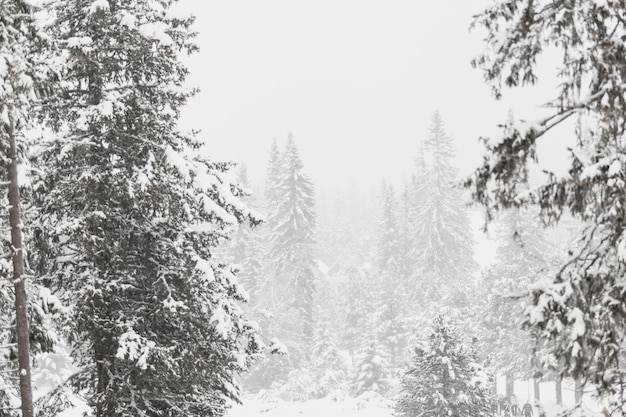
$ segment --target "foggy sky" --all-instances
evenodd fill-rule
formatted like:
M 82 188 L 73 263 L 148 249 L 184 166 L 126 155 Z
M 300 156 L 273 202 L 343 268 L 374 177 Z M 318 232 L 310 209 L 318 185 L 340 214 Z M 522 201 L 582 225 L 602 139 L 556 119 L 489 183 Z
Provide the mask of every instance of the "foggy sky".
M 184 111 L 182 126 L 201 130 L 213 158 L 246 162 L 256 185 L 262 182 L 269 147 L 273 137 L 283 143 L 289 132 L 293 133 L 307 172 L 321 192 L 353 182 L 378 185 L 383 176 L 398 184 L 409 176 L 419 140 L 423 137 L 433 112 L 439 110 L 458 147 L 458 164 L 462 173 L 469 173 L 480 161 L 482 150 L 477 137 L 492 134 L 511 108 L 518 115 L 533 118 L 541 111 L 536 107 L 553 95 L 553 90 L 536 88 L 506 94 L 504 102 L 496 102 L 482 79 L 482 72 L 470 66 L 471 58 L 482 51 L 481 31 L 468 31 L 473 16 L 488 4 L 482 0 L 442 0 L 434 2 L 420 2 L 412 0 L 329 0 L 303 1 L 286 0 L 206 1 L 183 0 L 183 7 L 196 15 L 200 52 L 187 61 L 191 72 L 188 85 L 200 87 L 201 92 Z

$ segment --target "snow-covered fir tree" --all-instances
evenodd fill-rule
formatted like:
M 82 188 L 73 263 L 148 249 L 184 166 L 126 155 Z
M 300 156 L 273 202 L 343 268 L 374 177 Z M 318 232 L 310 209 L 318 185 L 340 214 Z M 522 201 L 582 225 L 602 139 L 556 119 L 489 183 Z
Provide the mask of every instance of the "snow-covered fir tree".
M 454 151 L 452 138 L 446 134 L 443 121 L 436 111 L 428 128 L 428 133 L 422 145 L 422 154 L 418 158 L 417 168 L 418 172 L 413 185 L 417 189 L 412 193 L 413 205 L 412 223 L 408 226 L 414 230 L 411 241 L 411 252 L 416 266 L 412 278 L 413 288 L 409 289 L 417 298 L 422 309 L 434 304 L 461 307 L 467 306 L 473 286 L 473 275 L 477 267 L 473 258 L 473 241 L 468 213 L 463 198 L 463 192 L 455 186 L 457 179 L 457 171 L 453 166 Z
M 398 212 L 399 204 L 395 195 L 394 187 L 385 181 L 383 181 L 380 198 L 379 220 L 377 233 L 376 252 L 376 265 L 379 270 L 383 271 L 390 268 L 397 269 L 400 255 L 400 233 L 398 217 Z
M 280 199 L 280 186 L 281 174 L 283 171 L 282 157 L 278 143 L 275 138 L 272 142 L 269 152 L 266 173 L 264 193 L 264 207 L 267 218 L 265 228 L 270 231 L 275 227 L 278 220 L 279 213 L 276 209 L 275 205 Z
M 481 313 L 477 319 L 479 323 L 479 341 L 480 351 L 489 358 L 495 370 L 508 375 L 510 385 L 513 377 L 527 379 L 546 371 L 537 366 L 537 355 L 541 354 L 536 343 L 529 332 L 522 329 L 523 313 L 526 307 L 525 294 L 533 283 L 554 273 L 553 265 L 556 261 L 557 248 L 546 240 L 546 235 L 534 213 L 520 208 L 502 214 L 499 219 L 496 236 L 498 244 L 496 251 L 496 263 L 483 272 L 481 286 L 483 296 L 475 301 Z
M 264 267 L 263 260 L 265 249 L 261 227 L 252 227 L 248 224 L 241 224 L 228 245 L 228 253 L 233 263 L 238 266 L 237 278 L 241 285 L 244 289 L 248 296 L 248 305 L 251 307 L 258 305 L 259 292 L 263 279 L 263 271 Z M 251 195 L 247 166 L 242 163 L 239 166 L 237 174 L 237 182 L 249 196 L 240 198 L 251 209 L 257 209 L 260 204 L 259 200 L 253 195 Z
M 383 395 L 388 391 L 390 383 L 389 378 L 389 360 L 388 355 L 372 333 L 369 333 L 366 341 L 358 352 L 355 365 L 353 370 L 352 387 L 352 392 L 356 397 L 366 392 L 374 392 Z
M 380 342 L 387 350 L 387 355 L 390 367 L 393 368 L 400 364 L 408 336 L 408 318 L 405 310 L 404 297 L 401 287 L 393 284 L 393 279 L 387 274 L 384 273 L 378 277 L 382 280 L 377 287 L 378 289 L 377 293 L 379 297 L 376 307 L 376 311 L 373 319 L 375 328 L 376 336 Z
M 331 317 L 325 309 L 317 314 L 316 325 L 311 352 L 311 356 L 310 365 L 315 376 L 316 383 L 315 390 L 315 397 L 322 398 L 332 392 L 344 388 L 347 370 L 343 359 L 336 344 L 336 336 L 337 332 L 333 329 Z
M 8 0 L 0 3 L 0 179 L 0 223 L 3 233 L 0 242 L 0 251 L 3 255 L 0 264 L 0 360 L 3 364 L 3 370 L 0 374 L 0 414 L 13 415 L 10 398 L 20 397 L 21 416 L 30 417 L 34 415 L 31 381 L 31 356 L 39 352 L 51 350 L 55 338 L 50 330 L 39 292 L 39 281 L 32 276 L 25 258 L 29 252 L 30 218 L 22 213 L 23 207 L 30 205 L 30 199 L 18 174 L 18 164 L 23 172 L 28 172 L 24 157 L 33 143 L 27 139 L 27 131 L 35 126 L 35 119 L 40 115 L 41 101 L 46 99 L 56 84 L 53 72 L 46 62 L 51 54 L 52 46 L 35 15 L 41 10 L 36 3 L 18 0 Z
M 485 77 L 497 98 L 502 96 L 504 86 L 511 87 L 533 84 L 537 79 L 537 59 L 548 45 L 554 46 L 561 63 L 553 70 L 561 78 L 556 96 L 546 108 L 548 115 L 540 120 L 530 122 L 518 121 L 506 124 L 502 135 L 494 140 L 485 140 L 487 152 L 483 163 L 467 181 L 475 200 L 483 205 L 490 215 L 496 210 L 535 204 L 540 208 L 543 223 L 554 224 L 567 212 L 589 226 L 578 235 L 578 244 L 550 282 L 542 281 L 529 291 L 531 306 L 526 317 L 535 334 L 546 343 L 563 376 L 586 380 L 615 408 L 624 408 L 623 390 L 626 370 L 623 366 L 624 334 L 626 330 L 626 293 L 623 282 L 626 254 L 626 234 L 624 230 L 624 208 L 626 204 L 626 147 L 623 136 L 626 132 L 625 67 L 626 54 L 622 38 L 626 29 L 626 8 L 620 2 L 583 0 L 572 3 L 560 1 L 534 2 L 526 0 L 493 3 L 476 18 L 475 24 L 487 30 L 485 51 L 472 62 L 484 71 Z M 590 127 L 588 140 L 580 141 L 574 129 L 569 130 L 570 150 L 550 157 L 569 161 L 568 169 L 559 170 L 565 174 L 547 172 L 539 185 L 528 186 L 528 169 L 538 161 L 537 144 L 542 137 L 546 141 L 557 126 L 563 126 L 560 137 L 568 137 L 565 120 L 574 121 L 579 114 Z
M 391 366 L 394 366 L 405 344 L 407 334 L 405 329 L 406 319 L 406 305 L 409 301 L 403 288 L 405 283 L 403 274 L 404 257 L 401 251 L 402 233 L 399 226 L 400 222 L 398 218 L 399 202 L 395 197 L 393 186 L 385 182 L 382 187 L 380 201 L 378 231 L 376 250 L 376 279 L 374 285 L 374 292 L 379 295 L 375 301 L 375 314 L 371 317 L 370 326 L 373 326 L 380 343 L 388 349 L 388 356 Z
M 172 12 L 173 1 L 80 1 L 54 3 L 52 32 L 63 50 L 63 91 L 49 105 L 48 115 L 56 134 L 42 145 L 38 158 L 40 170 L 35 189 L 40 220 L 35 226 L 38 272 L 44 274 L 50 289 L 71 307 L 71 314 L 63 324 L 68 331 L 72 357 L 80 370 L 65 386 L 44 399 L 45 404 L 55 404 L 53 396 L 68 389 L 86 400 L 94 416 L 192 416 L 223 415 L 227 399 L 237 399 L 240 394 L 234 377 L 247 366 L 261 344 L 237 304 L 244 299 L 230 266 L 212 255 L 215 248 L 243 221 L 258 222 L 239 198 L 243 192 L 224 175 L 232 165 L 209 160 L 199 140 L 179 132 L 176 126 L 180 110 L 192 93 L 182 87 L 188 70 L 180 63 L 180 52 L 193 51 L 191 19 Z M 59 410 L 47 409 L 45 415 L 54 415 Z
M 283 166 L 277 186 L 276 200 L 273 205 L 274 213 L 268 214 L 268 218 L 273 219 L 274 226 L 270 231 L 268 258 L 268 285 L 272 295 L 268 307 L 275 315 L 274 326 L 280 339 L 287 345 L 293 358 L 297 363 L 309 355 L 314 329 L 314 304 L 317 275 L 317 266 L 313 255 L 315 240 L 315 206 L 313 185 L 303 171 L 303 165 L 292 135 L 289 135 L 284 152 L 281 158 Z
M 489 379 L 477 362 L 471 349 L 464 344 L 456 329 L 441 314 L 433 322 L 428 338 L 415 346 L 411 362 L 401 381 L 401 390 L 395 406 L 395 417 L 434 417 L 447 416 L 464 417 L 489 416 L 492 408 L 492 399 L 489 392 Z
M 358 188 L 356 183 L 352 183 L 333 192 L 328 196 L 321 198 L 317 217 L 319 225 L 316 236 L 319 257 L 321 261 L 328 265 L 329 273 L 337 275 L 344 275 L 348 268 L 357 265 L 362 265 L 371 260 L 371 254 L 375 239 L 375 231 L 376 223 L 373 218 L 377 214 L 370 210 L 371 202 L 364 192 Z
M 341 342 L 342 347 L 348 351 L 353 362 L 357 352 L 365 342 L 365 337 L 369 328 L 374 307 L 374 287 L 372 278 L 364 271 L 354 266 L 347 267 L 345 274 L 346 280 L 345 284 L 341 287 L 344 298 L 342 305 L 343 307 L 342 315 Z

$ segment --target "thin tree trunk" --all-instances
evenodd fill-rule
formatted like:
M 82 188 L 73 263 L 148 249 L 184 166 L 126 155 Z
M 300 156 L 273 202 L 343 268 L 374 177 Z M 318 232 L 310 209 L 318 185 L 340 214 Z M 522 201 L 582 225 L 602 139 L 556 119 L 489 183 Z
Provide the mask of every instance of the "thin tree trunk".
M 17 153 L 13 117 L 9 118 L 10 123 L 7 129 L 9 144 L 7 157 L 10 161 L 8 169 L 9 183 L 8 195 L 10 207 L 10 215 L 11 239 L 14 252 L 12 258 L 15 295 L 16 324 L 18 351 L 18 357 L 21 403 L 22 417 L 33 417 L 33 402 L 31 382 L 29 335 L 27 300 L 25 286 L 24 265 L 21 228 L 20 198 L 17 171 Z
M 556 399 L 556 404 L 558 405 L 562 405 L 563 401 L 562 400 L 562 380 L 561 376 L 557 376 L 555 381 Z
M 583 396 L 583 388 L 582 384 L 579 379 L 575 379 L 575 404 L 577 405 L 581 403 Z
M 492 389 L 491 391 L 494 396 L 497 395 L 498 386 L 497 379 L 498 378 L 497 374 L 495 374 L 493 380 Z
M 514 383 L 515 381 L 512 374 L 508 371 L 505 375 L 506 382 L 505 385 L 505 394 L 507 398 L 510 398 L 511 396 L 514 392 Z
M 534 397 L 535 403 L 539 403 L 541 399 L 540 392 L 539 379 L 537 378 L 533 378 Z

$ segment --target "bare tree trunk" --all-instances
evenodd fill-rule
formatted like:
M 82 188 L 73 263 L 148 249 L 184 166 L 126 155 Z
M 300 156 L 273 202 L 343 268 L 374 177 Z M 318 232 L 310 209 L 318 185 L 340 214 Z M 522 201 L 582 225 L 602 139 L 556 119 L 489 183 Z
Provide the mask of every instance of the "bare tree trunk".
M 511 396 L 514 392 L 514 383 L 515 381 L 512 374 L 508 371 L 505 375 L 506 380 L 505 391 L 505 395 L 510 398 Z
M 575 379 L 575 404 L 577 405 L 581 403 L 583 396 L 583 386 L 579 379 Z
M 491 391 L 494 396 L 497 395 L 498 384 L 497 379 L 498 378 L 497 374 L 495 374 L 493 380 L 492 389 Z
M 539 403 L 541 399 L 540 394 L 539 378 L 533 378 L 534 397 L 535 403 Z
M 562 380 L 561 376 L 557 376 L 555 381 L 556 399 L 556 404 L 558 405 L 562 405 L 563 401 L 562 400 Z
M 12 258 L 15 295 L 16 324 L 20 388 L 22 417 L 33 417 L 33 402 L 31 382 L 29 335 L 27 304 L 25 285 L 23 250 L 22 244 L 20 202 L 20 197 L 17 173 L 17 153 L 13 119 L 10 115 L 10 123 L 7 129 L 9 144 L 7 157 L 10 161 L 8 169 L 9 183 L 8 195 L 10 207 L 10 220 L 12 248 L 14 252 Z

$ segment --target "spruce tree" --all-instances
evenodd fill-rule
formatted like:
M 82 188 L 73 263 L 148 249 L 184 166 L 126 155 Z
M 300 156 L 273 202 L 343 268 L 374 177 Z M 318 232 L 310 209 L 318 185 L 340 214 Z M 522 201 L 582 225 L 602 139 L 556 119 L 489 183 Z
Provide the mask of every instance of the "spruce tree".
M 269 215 L 270 219 L 275 219 L 274 226 L 270 232 L 269 251 L 268 257 L 273 277 L 269 284 L 274 289 L 270 307 L 275 313 L 278 334 L 282 341 L 287 344 L 296 363 L 308 356 L 314 329 L 314 302 L 316 287 L 316 264 L 313 255 L 315 236 L 314 188 L 310 180 L 303 172 L 303 166 L 292 135 L 290 135 L 281 159 L 284 166 L 278 182 L 274 213 Z
M 365 336 L 370 325 L 371 319 L 371 312 L 374 307 L 373 297 L 374 289 L 372 278 L 364 271 L 351 265 L 346 271 L 346 283 L 342 288 L 344 296 L 343 309 L 342 313 L 343 320 L 341 332 L 342 336 L 342 346 L 347 349 L 353 361 L 357 352 L 365 341 Z
M 228 245 L 228 254 L 233 263 L 237 265 L 239 269 L 237 274 L 238 280 L 248 296 L 248 304 L 252 308 L 258 304 L 259 293 L 263 278 L 263 256 L 265 249 L 263 239 L 260 228 L 252 227 L 248 224 L 240 224 L 237 230 Z M 245 191 L 248 195 L 240 198 L 251 210 L 255 210 L 260 204 L 259 200 L 253 195 L 250 195 L 250 183 L 246 164 L 240 163 L 237 175 L 237 182 Z
M 524 310 L 527 306 L 524 297 L 529 287 L 538 280 L 549 276 L 556 258 L 556 248 L 548 242 L 533 212 L 527 210 L 517 209 L 500 215 L 497 231 L 496 263 L 484 272 L 481 284 L 483 298 L 476 303 L 481 305 L 482 314 L 479 318 L 482 328 L 480 343 L 493 359 L 493 363 L 500 372 L 504 372 L 512 376 L 527 378 L 539 373 L 540 369 L 531 366 L 535 361 L 535 356 L 539 353 L 530 333 L 522 328 Z
M 473 284 L 473 277 L 476 267 L 473 257 L 473 241 L 468 213 L 463 201 L 463 192 L 455 186 L 457 179 L 457 171 L 453 166 L 454 151 L 452 138 L 446 134 L 443 122 L 437 111 L 433 117 L 428 129 L 428 133 L 422 145 L 422 153 L 418 158 L 417 168 L 418 174 L 414 183 L 412 226 L 414 231 L 411 243 L 416 268 L 412 280 L 415 286 L 411 290 L 418 298 L 423 308 L 434 304 L 461 307 L 467 307 Z
M 191 416 L 222 415 L 228 399 L 239 399 L 235 375 L 246 368 L 260 343 L 237 303 L 243 299 L 237 280 L 229 265 L 213 256 L 216 247 L 240 221 L 257 221 L 240 200 L 242 192 L 226 175 L 232 164 L 210 161 L 199 139 L 181 134 L 176 127 L 180 109 L 193 92 L 182 88 L 187 71 L 178 58 L 181 52 L 194 50 L 189 27 L 193 20 L 170 12 L 173 1 L 78 1 L 55 4 L 53 34 L 63 48 L 63 90 L 49 106 L 48 116 L 56 132 L 39 153 L 40 169 L 35 188 L 39 213 L 36 266 L 54 293 L 73 309 L 63 325 L 68 330 L 72 356 L 79 370 L 66 386 L 50 395 L 69 390 L 85 398 L 94 416 Z
M 496 98 L 501 98 L 505 87 L 516 87 L 536 83 L 538 58 L 547 46 L 553 47 L 560 60 L 555 72 L 561 78 L 556 95 L 545 107 L 547 115 L 540 120 L 529 122 L 521 120 L 505 124 L 502 134 L 493 139 L 485 139 L 486 153 L 483 163 L 466 182 L 475 200 L 485 207 L 489 216 L 498 210 L 536 204 L 544 224 L 555 224 L 567 212 L 589 226 L 577 236 L 579 244 L 572 248 L 570 258 L 562 262 L 550 282 L 540 282 L 529 291 L 529 303 L 534 307 L 527 310 L 526 322 L 546 345 L 562 376 L 587 381 L 594 386 L 599 396 L 606 397 L 617 409 L 624 406 L 623 390 L 626 371 L 622 365 L 626 316 L 626 294 L 623 283 L 626 254 L 626 235 L 624 231 L 624 208 L 626 204 L 626 182 L 624 134 L 626 130 L 625 70 L 626 54 L 622 38 L 625 30 L 626 7 L 620 2 L 583 0 L 577 2 L 515 0 L 493 4 L 475 18 L 475 25 L 486 28 L 486 49 L 472 64 L 481 68 Z M 536 184 L 528 186 L 529 169 L 538 161 L 537 145 L 543 137 L 545 142 L 560 125 L 559 137 L 568 139 L 569 151 L 549 157 L 570 161 L 565 175 L 550 171 Z M 581 116 L 590 129 L 588 136 L 567 128 L 567 120 L 574 121 Z
M 311 352 L 311 367 L 315 377 L 316 385 L 315 394 L 317 398 L 323 398 L 333 391 L 341 389 L 346 377 L 346 370 L 341 356 L 336 344 L 336 332 L 333 331 L 331 319 L 325 311 L 321 311 L 317 315 L 316 325 Z
M 353 372 L 352 389 L 354 395 L 358 396 L 367 392 L 374 392 L 383 395 L 388 391 L 390 382 L 389 379 L 389 367 L 388 356 L 372 333 L 366 338 L 367 342 L 359 350 Z
M 264 196 L 264 204 L 265 212 L 268 217 L 265 228 L 271 231 L 279 220 L 275 217 L 279 215 L 279 213 L 276 209 L 275 204 L 280 200 L 280 186 L 281 174 L 283 169 L 282 160 L 282 156 L 276 139 L 274 139 L 269 150 L 268 163 L 266 173 Z
M 397 269 L 400 259 L 400 234 L 398 216 L 398 201 L 396 200 L 395 193 L 393 186 L 384 181 L 381 188 L 378 232 L 376 250 L 376 264 L 379 270 L 383 271 L 389 268 Z
M 479 366 L 471 349 L 464 345 L 456 329 L 442 316 L 437 316 L 433 322 L 428 339 L 415 347 L 411 363 L 401 382 L 401 391 L 395 407 L 395 416 L 418 417 L 433 417 L 446 416 L 465 417 L 486 416 L 490 415 L 492 404 L 488 388 L 488 379 Z
M 403 293 L 403 279 L 402 272 L 404 264 L 404 257 L 401 251 L 402 238 L 398 216 L 399 203 L 395 197 L 392 185 L 384 182 L 381 195 L 377 242 L 376 249 L 376 262 L 377 266 L 374 292 L 379 295 L 374 304 L 376 310 L 370 325 L 375 328 L 375 333 L 381 344 L 388 349 L 388 356 L 391 366 L 394 366 L 403 347 L 406 336 L 405 328 L 406 306 L 408 300 Z
M 5 369 L 8 373 L 0 376 L 0 382 L 5 388 L 0 396 L 0 408 L 8 410 L 8 397 L 13 392 L 13 381 L 18 380 L 21 400 L 21 412 L 24 417 L 34 416 L 31 382 L 31 340 L 34 332 L 41 331 L 42 309 L 32 309 L 39 301 L 31 299 L 37 294 L 31 286 L 32 279 L 26 263 L 27 243 L 23 237 L 29 223 L 22 213 L 23 197 L 18 180 L 18 164 L 22 164 L 24 155 L 30 146 L 26 138 L 26 131 L 34 127 L 34 120 L 41 105 L 41 100 L 46 98 L 52 87 L 51 70 L 45 61 L 51 50 L 51 45 L 34 15 L 40 10 L 32 1 L 10 0 L 0 3 L 0 171 L 3 179 L 2 191 L 7 195 L 2 200 L 2 217 L 8 220 L 2 226 L 10 231 L 10 238 L 1 242 L 3 260 L 0 266 L 3 282 L 0 286 L 0 311 L 3 323 L 0 339 L 0 346 L 9 347 Z M 44 330 L 39 341 L 35 341 L 34 352 L 40 350 L 38 344 L 43 341 L 48 349 L 51 341 Z M 13 285 L 12 295 L 4 283 L 10 277 Z M 18 369 L 12 369 L 16 358 Z M 4 257 L 11 260 L 10 266 L 6 263 Z M 12 300 L 10 309 L 8 300 Z

